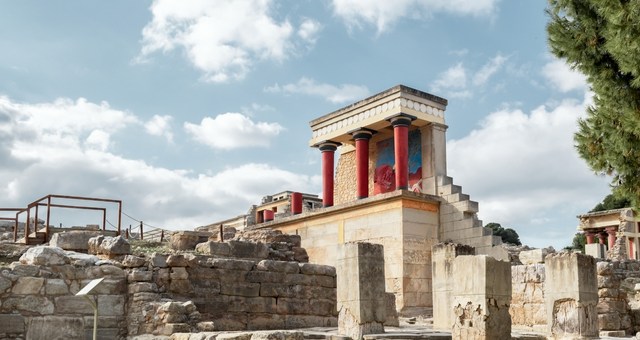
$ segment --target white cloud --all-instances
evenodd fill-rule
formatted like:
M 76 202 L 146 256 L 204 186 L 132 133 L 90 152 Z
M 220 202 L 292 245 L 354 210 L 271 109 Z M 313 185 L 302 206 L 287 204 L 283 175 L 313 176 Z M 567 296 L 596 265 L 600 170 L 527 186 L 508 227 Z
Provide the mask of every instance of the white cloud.
M 542 74 L 553 87 L 564 93 L 575 90 L 584 91 L 587 87 L 586 77 L 578 71 L 573 70 L 562 60 L 555 59 L 545 64 L 542 70 Z
M 173 134 L 171 130 L 171 122 L 173 119 L 173 117 L 166 115 L 162 116 L 158 115 L 154 115 L 151 119 L 144 124 L 145 131 L 151 135 L 158 136 L 166 138 L 169 143 L 173 142 Z
M 326 100 L 333 103 L 343 103 L 357 100 L 365 97 L 369 95 L 369 91 L 367 87 L 358 85 L 348 84 L 343 84 L 338 86 L 322 83 L 318 83 L 313 79 L 303 77 L 296 83 L 291 83 L 281 86 L 278 84 L 265 88 L 265 92 L 277 93 L 294 94 L 298 93 L 323 97 Z
M 184 125 L 185 130 L 197 141 L 215 149 L 223 149 L 227 150 L 248 147 L 268 147 L 270 143 L 270 139 L 277 136 L 280 132 L 284 130 L 284 127 L 277 123 L 257 122 L 257 123 L 240 113 L 226 113 L 216 116 L 215 118 L 207 117 L 203 118 L 200 124 L 196 124 L 185 122 Z
M 577 118 L 583 115 L 591 100 L 590 94 L 584 101 L 566 100 L 554 107 L 539 106 L 527 114 L 519 109 L 505 109 L 492 113 L 485 118 L 480 127 L 462 139 L 449 141 L 447 145 L 448 151 L 449 171 L 457 185 L 462 185 L 465 192 L 471 194 L 473 199 L 480 202 L 480 217 L 486 222 L 498 222 L 516 229 L 525 242 L 535 246 L 544 246 L 554 242 L 556 247 L 569 244 L 578 222 L 575 216 L 589 210 L 609 192 L 607 179 L 595 176 L 578 156 L 573 147 L 573 134 L 577 129 Z M 550 216 L 564 216 L 563 218 L 550 220 Z M 551 221 L 543 225 L 535 225 L 540 221 Z
M 6 97 L 0 97 L 0 156 L 3 166 L 0 170 L 0 206 L 23 206 L 47 194 L 62 194 L 119 199 L 123 201 L 123 211 L 154 226 L 187 229 L 246 212 L 250 204 L 258 203 L 263 195 L 284 190 L 296 190 L 315 193 L 320 188 L 320 177 L 296 174 L 270 165 L 251 163 L 224 169 L 216 173 L 200 174 L 185 170 L 156 167 L 141 160 L 129 159 L 113 153 L 105 147 L 115 135 L 115 131 L 136 127 L 138 120 L 134 115 L 110 108 L 104 103 L 97 105 L 84 101 L 80 106 L 94 109 L 85 111 L 81 123 L 72 119 L 56 122 L 56 130 L 33 123 L 48 120 L 49 116 L 57 112 L 60 100 L 53 103 L 29 104 L 17 103 Z M 59 219 L 63 216 L 73 218 L 79 213 L 59 210 L 52 214 L 52 224 L 79 225 L 101 222 L 101 215 L 72 221 Z M 106 217 L 110 223 L 115 224 L 117 219 L 117 210 L 111 209 L 111 214 Z M 95 128 L 92 120 L 106 122 L 103 129 Z M 77 101 L 61 100 L 69 104 L 69 111 L 73 112 Z M 124 216 L 123 226 L 134 223 Z
M 375 25 L 379 33 L 386 30 L 398 20 L 405 17 L 414 18 L 420 18 L 425 17 L 439 13 L 450 13 L 459 15 L 488 16 L 494 13 L 497 7 L 498 0 L 398 0 L 394 1 L 382 0 L 333 0 L 332 5 L 334 14 L 342 19 L 350 27 L 358 27 L 362 25 L 362 22 Z
M 508 58 L 498 54 L 493 58 L 478 71 L 474 76 L 473 81 L 474 85 L 479 86 L 486 84 L 491 76 L 492 76 L 501 68 L 504 63 Z
M 467 87 L 467 71 L 461 62 L 454 66 L 450 67 L 439 75 L 432 85 L 432 90 L 437 93 L 446 89 L 463 89 Z
M 187 58 L 196 68 L 204 73 L 203 80 L 214 82 L 223 82 L 244 78 L 256 61 L 263 60 L 284 61 L 302 46 L 307 46 L 315 41 L 321 25 L 310 19 L 304 19 L 298 31 L 288 20 L 277 22 L 271 15 L 273 4 L 273 0 L 203 1 L 184 1 L 156 0 L 151 4 L 152 21 L 144 27 L 141 53 L 137 60 L 145 61 L 149 55 L 158 52 L 168 52 L 178 49 L 183 49 Z

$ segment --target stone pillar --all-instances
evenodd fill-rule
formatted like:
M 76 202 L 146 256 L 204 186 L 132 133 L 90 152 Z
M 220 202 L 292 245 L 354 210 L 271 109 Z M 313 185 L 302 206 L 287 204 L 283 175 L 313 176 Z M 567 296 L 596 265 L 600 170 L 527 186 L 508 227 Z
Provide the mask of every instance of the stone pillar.
M 616 236 L 617 228 L 615 227 L 609 227 L 605 228 L 606 232 L 608 235 L 608 249 L 613 249 L 616 240 Z
M 414 117 L 408 115 L 400 114 L 400 115 L 390 118 L 390 122 L 394 129 L 394 145 L 395 167 L 395 178 L 396 190 L 404 190 L 408 189 L 408 135 L 409 127 Z
M 360 340 L 365 334 L 383 333 L 386 314 L 384 259 L 383 246 L 378 244 L 362 243 L 346 243 L 338 245 L 337 250 L 336 270 L 337 276 L 337 307 L 339 312 L 338 321 L 338 333 L 350 337 L 355 340 Z
M 337 144 L 333 142 L 327 142 L 320 145 L 319 148 L 322 153 L 322 171 L 323 193 L 323 206 L 328 207 L 333 206 L 334 198 L 334 154 L 337 148 Z
M 544 291 L 547 314 L 547 326 L 552 339 L 580 339 L 594 337 L 598 337 L 598 316 L 596 307 L 598 303 L 598 288 L 596 272 L 596 261 L 592 256 L 576 253 L 557 253 L 548 255 L 545 259 L 545 277 Z
M 356 155 L 356 175 L 357 191 L 356 195 L 357 199 L 360 199 L 368 197 L 369 189 L 369 141 L 373 135 L 373 131 L 366 129 L 361 129 L 352 133 L 355 141 Z
M 583 232 L 585 233 L 586 240 L 586 244 L 593 244 L 595 240 L 595 234 L 592 232 L 587 231 Z
M 455 257 L 462 255 L 474 255 L 475 251 L 473 247 L 466 245 L 451 243 L 440 243 L 432 246 L 432 283 L 433 305 L 433 328 L 440 330 L 451 330 L 454 320 L 454 316 L 452 306 L 452 293 L 454 281 L 453 264 Z
M 454 281 L 453 288 L 453 302 L 454 322 L 452 329 L 452 340 L 476 340 L 511 339 L 511 318 L 509 312 L 512 294 L 511 289 L 511 262 L 500 261 L 486 255 L 477 255 L 475 256 L 459 256 L 454 259 L 453 264 Z
M 420 128 L 421 134 L 422 164 L 422 176 L 423 180 L 422 185 L 422 192 L 428 194 L 437 195 L 438 180 L 447 176 L 446 155 L 446 133 L 447 125 L 436 123 L 432 123 Z
M 302 213 L 302 207 L 303 201 L 302 194 L 298 192 L 293 192 L 291 195 L 291 211 L 292 215 L 294 215 Z

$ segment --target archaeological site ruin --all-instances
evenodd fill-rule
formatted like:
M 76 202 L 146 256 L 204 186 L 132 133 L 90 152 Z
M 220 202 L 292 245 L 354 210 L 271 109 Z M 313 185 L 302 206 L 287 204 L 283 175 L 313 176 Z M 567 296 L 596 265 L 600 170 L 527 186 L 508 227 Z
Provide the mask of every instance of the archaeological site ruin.
M 1 227 L 5 234 L 0 245 L 0 339 L 91 339 L 94 328 L 94 302 L 97 307 L 97 339 L 577 339 L 632 337 L 640 330 L 640 263 L 638 259 L 638 221 L 630 209 L 580 216 L 580 229 L 587 237 L 586 253 L 507 246 L 478 220 L 479 206 L 447 172 L 445 112 L 448 100 L 400 85 L 312 120 L 310 145 L 321 160 L 322 196 L 289 190 L 266 196 L 244 214 L 190 230 L 147 233 L 94 226 L 83 228 L 57 228 L 38 218 L 52 206 L 50 197 L 21 209 L 4 209 L 17 216 Z M 103 278 L 88 295 L 90 302 L 76 294 L 91 281 Z

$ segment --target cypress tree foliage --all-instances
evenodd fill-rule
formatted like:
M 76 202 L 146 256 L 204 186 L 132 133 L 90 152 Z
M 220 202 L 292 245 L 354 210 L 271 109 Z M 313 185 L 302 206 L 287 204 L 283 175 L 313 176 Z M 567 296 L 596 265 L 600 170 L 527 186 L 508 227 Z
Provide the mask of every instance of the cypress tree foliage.
M 586 118 L 579 121 L 579 130 L 574 137 L 579 154 L 596 173 L 612 176 L 612 183 L 614 190 L 624 196 L 631 198 L 633 205 L 637 207 L 640 200 L 640 1 L 630 0 L 549 0 L 548 14 L 550 18 L 547 28 L 549 45 L 552 53 L 586 75 L 594 95 L 594 104 L 588 108 Z

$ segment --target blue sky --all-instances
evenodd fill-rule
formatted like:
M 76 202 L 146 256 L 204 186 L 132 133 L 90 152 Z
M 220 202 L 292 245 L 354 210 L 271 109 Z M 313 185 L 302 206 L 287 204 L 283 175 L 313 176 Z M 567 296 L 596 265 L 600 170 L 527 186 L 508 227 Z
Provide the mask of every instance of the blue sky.
M 526 245 L 560 247 L 569 244 L 578 222 L 575 215 L 588 211 L 608 193 L 607 179 L 593 175 L 573 149 L 572 135 L 591 98 L 583 77 L 549 54 L 546 44 L 544 1 L 455 0 L 277 1 L 273 0 L 217 1 L 46 1 L 0 1 L 0 172 L 0 207 L 22 206 L 46 194 L 65 194 L 123 199 L 125 212 L 150 224 L 171 229 L 186 229 L 243 213 L 264 195 L 284 190 L 320 193 L 320 152 L 307 146 L 311 134 L 308 121 L 399 83 L 447 98 L 448 154 L 449 173 L 471 198 L 480 202 L 480 219 L 516 229 Z

